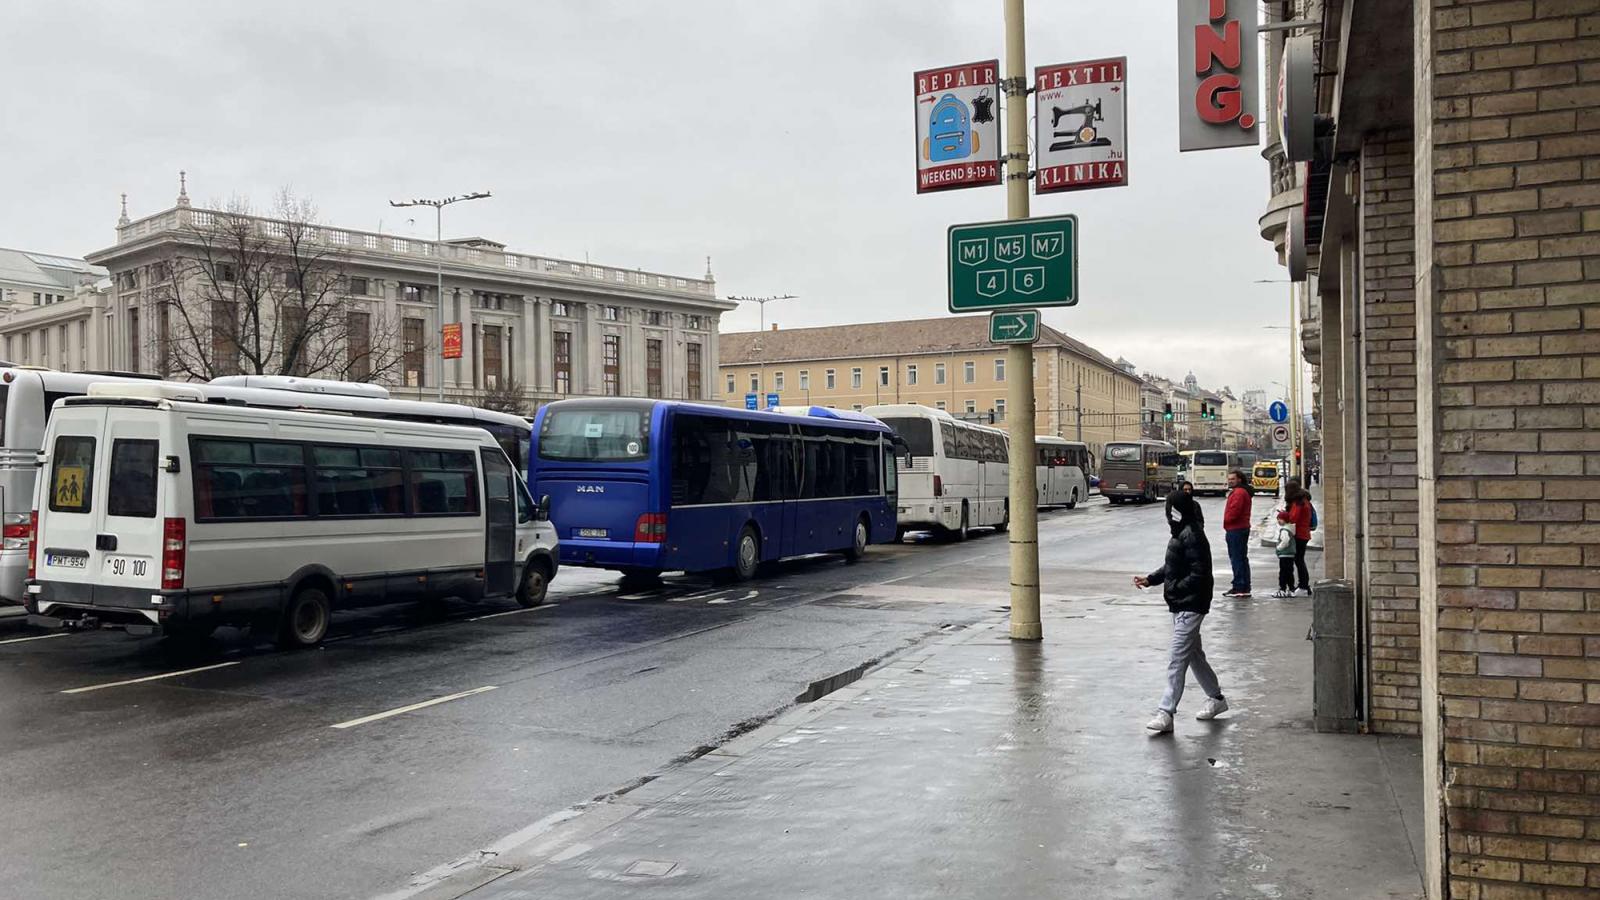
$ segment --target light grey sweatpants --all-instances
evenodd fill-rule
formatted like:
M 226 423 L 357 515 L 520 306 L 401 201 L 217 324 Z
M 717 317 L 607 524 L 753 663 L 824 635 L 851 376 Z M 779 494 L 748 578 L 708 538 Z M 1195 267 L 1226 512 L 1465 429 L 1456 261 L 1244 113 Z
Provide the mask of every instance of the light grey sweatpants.
M 1183 693 L 1188 670 L 1192 668 L 1199 685 L 1209 698 L 1221 698 L 1222 693 L 1215 674 L 1208 662 L 1203 650 L 1200 631 L 1204 615 L 1196 612 L 1179 612 L 1173 614 L 1173 633 L 1166 691 L 1160 704 L 1160 709 L 1175 714 Z

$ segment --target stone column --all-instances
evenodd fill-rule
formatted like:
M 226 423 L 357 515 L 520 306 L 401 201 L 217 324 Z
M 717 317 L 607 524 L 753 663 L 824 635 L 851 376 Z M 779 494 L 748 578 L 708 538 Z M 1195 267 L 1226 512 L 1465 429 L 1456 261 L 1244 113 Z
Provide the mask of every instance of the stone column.
M 574 360 L 575 371 L 581 363 L 583 374 L 582 392 L 593 395 L 604 393 L 602 331 L 601 304 L 587 303 L 582 305 L 585 313 L 583 346 L 585 351 L 581 360 Z
M 524 296 L 520 321 L 519 363 L 516 375 L 523 385 L 527 393 L 537 393 L 545 390 L 541 376 L 540 335 L 544 331 L 542 313 L 548 301 L 532 296 Z

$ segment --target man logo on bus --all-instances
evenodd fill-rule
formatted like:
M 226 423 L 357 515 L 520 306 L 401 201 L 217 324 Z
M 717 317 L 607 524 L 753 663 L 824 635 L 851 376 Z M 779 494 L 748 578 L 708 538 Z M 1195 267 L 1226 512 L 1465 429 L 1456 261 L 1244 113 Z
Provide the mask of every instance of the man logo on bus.
M 970 128 L 970 115 L 967 105 L 953 94 L 945 94 L 933 107 L 929 121 L 929 136 L 923 141 L 923 157 L 930 162 L 944 162 L 965 159 L 977 151 L 980 143 L 978 133 Z
M 601 485 L 578 485 L 575 489 L 577 493 L 584 493 L 601 494 L 605 493 L 605 488 Z

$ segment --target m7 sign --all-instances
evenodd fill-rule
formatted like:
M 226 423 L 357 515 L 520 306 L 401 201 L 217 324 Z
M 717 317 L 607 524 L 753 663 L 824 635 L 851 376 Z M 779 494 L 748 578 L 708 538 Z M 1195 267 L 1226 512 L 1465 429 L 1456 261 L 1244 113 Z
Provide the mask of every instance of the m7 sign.
M 1070 215 L 951 226 L 948 232 L 948 308 L 952 313 L 1047 306 L 1072 306 L 1077 304 L 1077 217 Z

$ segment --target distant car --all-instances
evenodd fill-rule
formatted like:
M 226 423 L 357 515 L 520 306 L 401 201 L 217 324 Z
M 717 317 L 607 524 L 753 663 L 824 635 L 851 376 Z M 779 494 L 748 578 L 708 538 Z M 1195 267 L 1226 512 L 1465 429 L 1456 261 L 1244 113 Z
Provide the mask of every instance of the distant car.
M 979 149 L 979 136 L 970 126 L 970 115 L 967 105 L 953 94 L 946 94 L 933 106 L 929 121 L 929 137 L 924 140 L 923 155 L 930 162 L 945 162 L 966 159 Z

